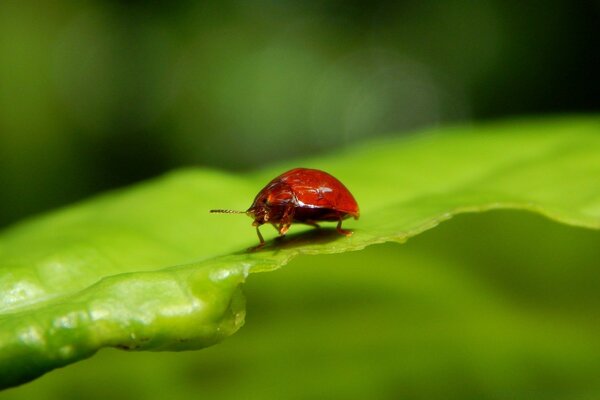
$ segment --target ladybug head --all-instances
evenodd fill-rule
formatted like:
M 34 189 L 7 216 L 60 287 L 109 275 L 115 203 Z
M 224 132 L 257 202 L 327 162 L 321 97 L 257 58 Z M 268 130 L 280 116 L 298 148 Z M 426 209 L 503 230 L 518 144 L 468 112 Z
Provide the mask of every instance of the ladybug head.
M 276 223 L 280 221 L 286 210 L 295 199 L 294 194 L 289 185 L 279 180 L 275 180 L 271 182 L 257 194 L 250 208 L 248 209 L 247 214 L 254 219 L 253 226 L 259 226 L 266 223 Z
M 256 203 L 247 211 L 247 215 L 254 219 L 253 226 L 259 226 L 263 224 L 268 222 L 271 218 L 271 211 L 269 206 L 265 198 L 265 201 L 261 201 Z

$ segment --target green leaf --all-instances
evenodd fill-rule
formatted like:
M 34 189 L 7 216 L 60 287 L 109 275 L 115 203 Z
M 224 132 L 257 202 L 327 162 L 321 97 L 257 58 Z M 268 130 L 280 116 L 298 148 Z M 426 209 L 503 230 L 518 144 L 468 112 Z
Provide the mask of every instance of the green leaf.
M 0 393 L 1 400 L 57 399 L 80 398 L 99 400 L 118 396 L 145 400 L 207 398 L 214 400 L 243 398 L 277 399 L 443 399 L 596 399 L 600 397 L 600 348 L 597 341 L 600 336 L 600 275 L 598 271 L 600 231 L 566 226 L 523 211 L 497 211 L 475 214 L 464 214 L 399 246 L 394 243 L 372 246 L 358 252 L 297 258 L 277 272 L 254 276 L 243 286 L 247 299 L 248 320 L 242 331 L 217 346 L 194 352 L 128 352 L 106 349 L 90 359 L 52 373 L 26 385 Z
M 389 139 L 329 157 L 305 161 L 300 165 L 327 170 L 344 182 L 356 196 L 361 208 L 361 220 L 346 225 L 356 233 L 348 238 L 339 236 L 333 229 L 315 230 L 294 226 L 286 239 L 273 241 L 259 251 L 246 251 L 258 242 L 246 216 L 208 215 L 210 208 L 246 209 L 255 194 L 268 180 L 294 164 L 239 177 L 206 170 L 184 170 L 127 190 L 115 192 L 8 229 L 0 237 L 0 386 L 7 387 L 30 380 L 50 370 L 87 357 L 104 346 L 140 350 L 182 350 L 206 347 L 234 333 L 243 324 L 245 309 L 240 287 L 249 273 L 276 269 L 297 255 L 345 252 L 388 241 L 401 242 L 459 213 L 505 208 L 533 211 L 568 224 L 600 229 L 600 120 L 589 118 L 569 118 L 560 120 L 511 122 L 429 132 L 405 140 Z M 263 227 L 269 239 L 276 236 Z

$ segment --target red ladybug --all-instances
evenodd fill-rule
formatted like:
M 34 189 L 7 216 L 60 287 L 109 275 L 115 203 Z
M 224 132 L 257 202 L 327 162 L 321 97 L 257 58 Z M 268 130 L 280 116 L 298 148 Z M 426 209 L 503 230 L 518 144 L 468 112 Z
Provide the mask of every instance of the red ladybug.
M 259 226 L 269 222 L 275 227 L 281 236 L 285 235 L 293 222 L 297 222 L 317 227 L 319 221 L 337 221 L 337 231 L 341 234 L 348 236 L 353 232 L 341 228 L 342 221 L 349 217 L 359 218 L 359 208 L 357 202 L 349 191 L 341 182 L 331 175 L 321 170 L 302 168 L 295 168 L 275 178 L 260 191 L 247 211 L 220 210 L 210 210 L 211 213 L 244 213 L 254 219 L 253 225 L 256 229 L 260 242 L 259 247 L 263 246 L 265 242 L 259 230 Z

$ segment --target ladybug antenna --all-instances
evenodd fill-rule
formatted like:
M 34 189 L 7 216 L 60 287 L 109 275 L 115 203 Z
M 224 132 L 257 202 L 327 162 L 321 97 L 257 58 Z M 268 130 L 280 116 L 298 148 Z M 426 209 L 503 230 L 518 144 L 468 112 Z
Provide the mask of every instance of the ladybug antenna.
M 245 214 L 248 212 L 244 211 L 231 210 L 221 209 L 212 209 L 214 210 L 210 210 L 210 213 L 232 214 Z

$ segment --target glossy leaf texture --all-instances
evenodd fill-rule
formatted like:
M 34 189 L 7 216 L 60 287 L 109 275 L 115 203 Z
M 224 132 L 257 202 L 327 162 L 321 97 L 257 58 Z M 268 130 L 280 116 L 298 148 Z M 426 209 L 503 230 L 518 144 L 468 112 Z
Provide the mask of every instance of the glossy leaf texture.
M 424 132 L 405 139 L 387 139 L 326 157 L 297 161 L 252 174 L 235 176 L 215 171 L 192 169 L 175 172 L 135 187 L 113 192 L 12 227 L 0 235 L 0 386 L 7 387 L 23 383 L 53 369 L 88 357 L 104 346 L 136 350 L 187 350 L 209 346 L 236 332 L 244 324 L 245 307 L 240 288 L 250 273 L 274 270 L 298 255 L 333 253 L 357 250 L 376 243 L 402 242 L 460 213 L 500 209 L 528 210 L 571 225 L 600 229 L 600 120 L 593 118 L 565 118 L 534 121 L 514 121 Z M 344 225 L 356 232 L 349 238 L 340 236 L 333 230 L 293 226 L 285 240 L 274 240 L 275 230 L 263 227 L 269 245 L 259 251 L 247 251 L 258 242 L 248 218 L 242 215 L 210 215 L 207 210 L 215 208 L 247 209 L 257 191 L 276 175 L 295 166 L 323 169 L 337 177 L 351 190 L 361 207 L 361 219 Z

